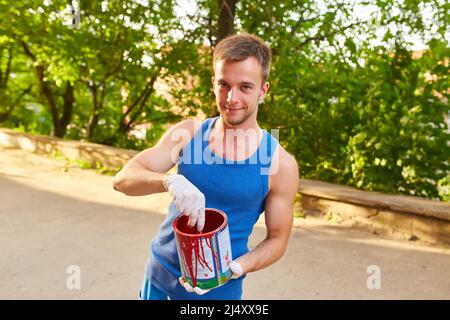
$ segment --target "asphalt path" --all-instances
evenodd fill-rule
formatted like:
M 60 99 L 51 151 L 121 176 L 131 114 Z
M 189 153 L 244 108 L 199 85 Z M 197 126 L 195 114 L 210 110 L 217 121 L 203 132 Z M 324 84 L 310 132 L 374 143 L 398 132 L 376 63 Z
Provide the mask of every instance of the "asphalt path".
M 141 197 L 129 197 L 112 190 L 112 176 L 102 175 L 94 170 L 83 170 L 64 161 L 19 150 L 0 150 L 0 299 L 136 299 L 143 276 L 150 243 L 164 218 L 170 199 L 169 194 L 158 194 Z M 394 240 L 327 221 L 307 218 L 295 220 L 286 254 L 276 263 L 265 269 L 249 274 L 244 283 L 244 299 L 450 299 L 450 249 L 430 246 L 418 242 Z M 249 243 L 251 248 L 265 238 L 264 220 L 260 220 L 255 227 Z

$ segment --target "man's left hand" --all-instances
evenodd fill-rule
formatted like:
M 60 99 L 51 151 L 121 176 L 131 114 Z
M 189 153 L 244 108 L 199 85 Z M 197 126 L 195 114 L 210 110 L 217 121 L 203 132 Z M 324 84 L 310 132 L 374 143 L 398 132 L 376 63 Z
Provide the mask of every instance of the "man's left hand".
M 179 280 L 180 284 L 184 287 L 187 292 L 193 292 L 197 294 L 198 295 L 202 295 L 207 293 L 212 289 L 202 289 L 198 287 L 192 287 L 189 283 L 184 281 L 183 277 L 180 277 Z M 243 271 L 241 265 L 236 261 L 232 261 L 229 266 L 233 274 L 232 275 L 231 279 L 236 279 L 243 275 Z
M 202 289 L 198 287 L 194 287 L 194 288 L 187 282 L 184 281 L 183 277 L 180 277 L 179 280 L 180 284 L 184 287 L 187 292 L 193 292 L 197 294 L 198 295 L 202 295 L 210 291 L 212 289 Z
M 243 272 L 242 265 L 241 267 L 240 263 L 235 260 L 228 265 L 233 273 L 231 279 L 236 279 L 242 276 Z

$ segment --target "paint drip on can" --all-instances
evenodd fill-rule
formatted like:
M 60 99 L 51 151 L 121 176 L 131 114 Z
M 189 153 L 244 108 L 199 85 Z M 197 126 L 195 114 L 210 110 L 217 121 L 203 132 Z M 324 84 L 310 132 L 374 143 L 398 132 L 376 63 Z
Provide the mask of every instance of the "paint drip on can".
M 189 283 L 192 287 L 198 287 L 202 289 L 210 289 L 218 287 L 228 282 L 232 275 L 232 270 L 228 267 L 232 260 L 232 255 L 230 239 L 226 214 L 221 210 L 210 208 L 205 208 L 205 226 L 201 233 L 195 227 L 188 227 L 189 216 L 182 215 L 175 219 L 173 224 L 181 270 L 184 280 Z

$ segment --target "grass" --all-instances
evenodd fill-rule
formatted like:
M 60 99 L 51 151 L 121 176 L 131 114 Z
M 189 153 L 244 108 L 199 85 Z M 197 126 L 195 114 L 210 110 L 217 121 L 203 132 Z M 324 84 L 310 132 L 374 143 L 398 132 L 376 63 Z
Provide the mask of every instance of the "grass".
M 116 168 L 112 168 L 102 165 L 98 160 L 94 164 L 88 161 L 80 159 L 71 159 L 63 154 L 58 150 L 53 150 L 50 157 L 56 160 L 60 160 L 65 161 L 65 166 L 60 170 L 63 172 L 67 172 L 70 166 L 74 166 L 80 168 L 84 170 L 94 169 L 100 174 L 113 176 L 117 174 L 122 168 L 122 166 Z

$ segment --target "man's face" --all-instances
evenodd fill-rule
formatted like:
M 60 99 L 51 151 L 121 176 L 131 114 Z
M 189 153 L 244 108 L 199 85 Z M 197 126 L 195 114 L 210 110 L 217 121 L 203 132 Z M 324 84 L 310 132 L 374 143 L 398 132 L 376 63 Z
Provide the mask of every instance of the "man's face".
M 262 67 L 255 57 L 250 57 L 242 61 L 233 61 L 221 60 L 216 63 L 215 68 L 215 76 L 212 78 L 217 105 L 220 113 L 225 123 L 229 125 L 240 125 L 250 118 L 256 118 L 258 103 L 263 99 L 269 88 L 269 83 L 262 84 Z

